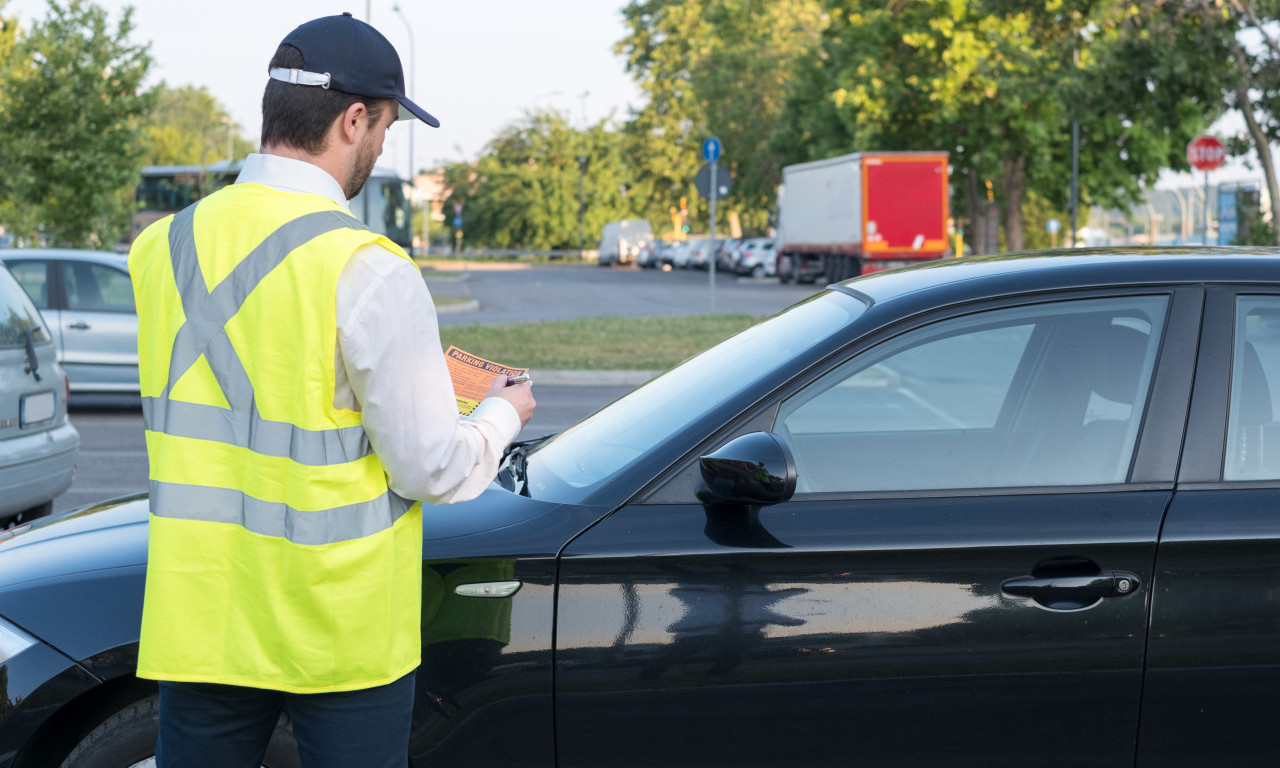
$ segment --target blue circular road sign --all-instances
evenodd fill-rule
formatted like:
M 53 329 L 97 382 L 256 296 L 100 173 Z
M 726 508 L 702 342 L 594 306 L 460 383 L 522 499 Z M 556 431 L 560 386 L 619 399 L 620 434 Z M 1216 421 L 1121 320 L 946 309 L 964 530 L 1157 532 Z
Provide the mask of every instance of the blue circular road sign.
M 720 140 L 715 137 L 708 137 L 702 144 L 702 155 L 704 159 L 710 162 L 716 162 L 720 158 L 722 147 Z

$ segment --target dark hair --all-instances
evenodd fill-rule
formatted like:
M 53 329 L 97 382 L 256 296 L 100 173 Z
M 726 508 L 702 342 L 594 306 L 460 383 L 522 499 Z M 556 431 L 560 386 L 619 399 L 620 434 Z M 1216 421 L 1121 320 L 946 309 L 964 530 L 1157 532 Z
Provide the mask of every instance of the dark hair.
M 262 119 L 261 147 L 284 144 L 316 156 L 325 150 L 327 133 L 332 123 L 354 103 L 364 103 L 368 110 L 368 118 L 372 123 L 380 119 L 390 100 L 365 97 L 316 86 L 295 85 L 271 79 L 267 84 L 262 101 Z M 302 53 L 293 45 L 281 44 L 271 60 L 269 68 L 305 68 Z

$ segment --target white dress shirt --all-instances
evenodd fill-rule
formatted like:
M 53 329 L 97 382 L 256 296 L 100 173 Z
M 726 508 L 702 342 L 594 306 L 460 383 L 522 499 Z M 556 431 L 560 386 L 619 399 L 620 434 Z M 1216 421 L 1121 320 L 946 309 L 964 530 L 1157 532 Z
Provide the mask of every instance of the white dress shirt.
M 417 266 L 377 244 L 360 249 L 341 272 L 336 293 L 338 344 L 335 353 L 335 407 L 362 411 L 363 425 L 374 450 L 385 469 L 391 490 L 406 498 L 431 503 L 463 502 L 480 494 L 494 478 L 504 449 L 522 428 L 515 407 L 501 398 L 485 398 L 469 417 L 460 417 L 442 348 L 437 317 L 427 286 Z M 250 154 L 243 166 L 236 183 L 255 183 L 283 191 L 320 195 L 348 207 L 340 184 L 323 169 L 306 162 L 273 155 Z

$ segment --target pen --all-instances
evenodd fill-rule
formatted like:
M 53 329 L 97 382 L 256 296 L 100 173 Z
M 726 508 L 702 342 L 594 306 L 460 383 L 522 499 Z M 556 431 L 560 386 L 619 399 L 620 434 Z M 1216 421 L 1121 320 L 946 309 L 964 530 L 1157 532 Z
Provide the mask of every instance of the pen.
M 530 374 L 526 373 L 518 376 L 508 378 L 507 382 L 507 386 L 519 384 L 527 382 L 531 380 Z

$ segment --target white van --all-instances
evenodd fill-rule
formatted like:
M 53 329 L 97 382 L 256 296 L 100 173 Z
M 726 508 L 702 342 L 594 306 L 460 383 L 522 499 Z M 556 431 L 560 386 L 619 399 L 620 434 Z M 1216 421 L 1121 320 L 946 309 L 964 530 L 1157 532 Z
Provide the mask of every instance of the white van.
M 600 266 L 610 266 L 615 263 L 627 264 L 635 262 L 641 248 L 653 241 L 652 229 L 649 221 L 641 219 L 611 221 L 604 226 L 599 249 L 598 262 Z

